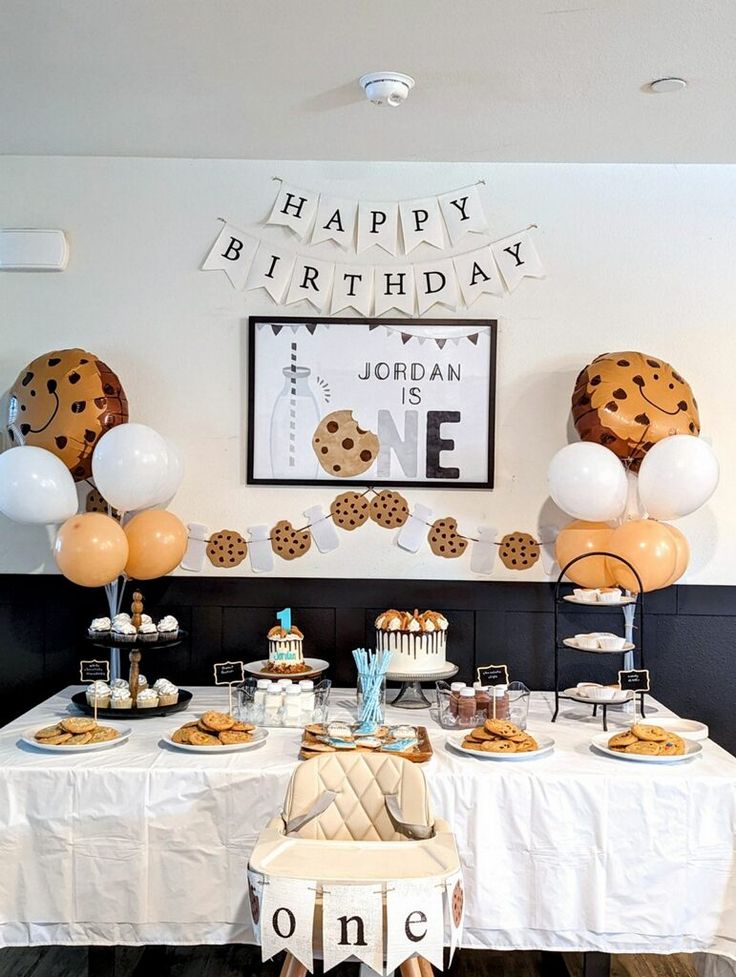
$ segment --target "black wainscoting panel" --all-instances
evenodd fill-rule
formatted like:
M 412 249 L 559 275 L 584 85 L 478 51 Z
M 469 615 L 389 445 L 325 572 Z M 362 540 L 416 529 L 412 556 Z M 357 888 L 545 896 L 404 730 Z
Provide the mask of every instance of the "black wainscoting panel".
M 151 679 L 163 674 L 183 686 L 212 683 L 212 663 L 230 658 L 249 660 L 267 655 L 266 632 L 276 622 L 275 613 L 286 605 L 292 607 L 294 623 L 305 632 L 305 654 L 330 660 L 330 676 L 337 685 L 354 685 L 353 647 L 373 647 L 375 614 L 387 608 L 441 610 L 452 624 L 448 637 L 448 659 L 460 666 L 459 679 L 473 680 L 477 665 L 507 662 L 512 676 L 533 688 L 551 688 L 553 679 L 553 585 L 521 582 L 241 578 L 179 576 L 142 585 L 147 611 L 156 617 L 172 612 L 191 636 L 175 650 L 159 645 L 144 651 L 143 672 Z M 714 739 L 736 753 L 736 723 L 731 692 L 736 682 L 736 587 L 675 587 L 644 596 L 647 667 L 651 669 L 654 695 L 682 714 L 708 721 Z M 103 591 L 78 588 L 58 576 L 0 575 L 0 722 L 6 722 L 52 692 L 78 680 L 78 663 L 92 648 L 84 639 L 90 618 L 107 613 Z M 618 659 L 570 653 L 563 658 L 563 678 L 571 684 L 582 679 L 607 680 L 615 678 Z M 621 613 L 566 609 L 563 618 L 564 633 L 622 629 Z

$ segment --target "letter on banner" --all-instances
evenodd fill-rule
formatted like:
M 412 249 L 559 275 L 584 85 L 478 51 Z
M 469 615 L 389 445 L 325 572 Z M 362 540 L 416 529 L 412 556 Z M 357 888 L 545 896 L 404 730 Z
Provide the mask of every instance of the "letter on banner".
M 272 211 L 266 223 L 285 226 L 290 228 L 300 240 L 304 241 L 310 229 L 317 210 L 319 195 L 309 190 L 303 190 L 283 182 Z
M 321 312 L 326 308 L 334 275 L 335 265 L 331 262 L 310 258 L 297 257 L 286 301 L 288 305 L 301 300 L 306 300 Z
M 251 567 L 254 573 L 269 572 L 273 570 L 273 552 L 269 536 L 269 526 L 262 525 L 247 528 L 249 542 L 248 551 Z
M 398 234 L 398 203 L 381 203 L 359 202 L 358 210 L 357 252 L 360 253 L 375 245 L 379 246 L 394 256 L 397 254 Z
M 546 274 L 541 259 L 534 244 L 529 229 L 491 244 L 492 251 L 509 291 L 513 291 L 524 277 L 542 278 Z
M 265 886 L 262 905 L 261 934 L 262 960 L 267 960 L 283 949 L 287 950 L 311 972 L 313 965 L 313 931 L 316 885 L 315 881 L 271 877 Z
M 281 303 L 286 290 L 288 286 L 296 259 L 293 253 L 276 248 L 271 248 L 262 241 L 251 267 L 246 286 L 246 290 L 264 288 L 276 303 Z
M 453 258 L 459 286 L 465 302 L 468 307 L 482 294 L 487 293 L 499 296 L 504 294 L 504 286 L 494 259 L 490 246 L 486 246 L 478 250 L 457 256 Z
M 386 972 L 390 973 L 411 956 L 419 955 L 440 969 L 443 967 L 444 923 L 443 904 L 444 884 L 430 881 L 410 881 L 392 880 L 387 883 L 386 902 Z
M 452 309 L 456 309 L 458 304 L 458 292 L 454 266 L 451 258 L 432 262 L 414 265 L 415 281 L 417 294 L 419 314 L 423 314 L 435 304 L 444 305 Z
M 258 248 L 258 241 L 227 222 L 222 229 L 202 266 L 202 270 L 223 270 L 236 289 L 243 289 L 251 263 Z
M 450 240 L 453 247 L 467 232 L 485 232 L 488 226 L 477 184 L 454 192 L 442 195 L 438 199 Z
M 392 308 L 409 313 L 413 313 L 415 302 L 414 273 L 412 265 L 387 265 L 374 267 L 375 316 L 379 316 Z
M 339 541 L 334 523 L 330 516 L 325 516 L 321 505 L 314 505 L 303 512 L 309 524 L 312 537 L 320 553 L 327 553 L 339 547 Z
M 318 204 L 311 243 L 317 244 L 331 239 L 344 248 L 351 248 L 355 239 L 355 224 L 357 212 L 357 202 L 338 198 L 321 196 Z
M 421 243 L 425 242 L 439 248 L 444 248 L 444 237 L 443 224 L 437 197 L 431 197 L 417 200 L 403 201 L 399 203 L 399 208 L 405 253 L 408 254 Z
M 445 891 L 450 934 L 450 954 L 448 966 L 451 964 L 456 948 L 461 945 L 463 928 L 465 901 L 464 885 L 461 872 L 445 880 Z
M 413 553 L 417 552 L 424 541 L 426 541 L 428 528 L 432 519 L 432 510 L 420 504 L 415 504 L 412 512 L 408 519 L 401 529 L 397 539 L 397 545 L 403 549 Z
M 331 313 L 336 314 L 344 309 L 351 307 L 365 316 L 370 316 L 373 302 L 373 293 L 374 271 L 373 267 L 368 265 L 352 266 L 336 264 L 331 307 Z
M 471 572 L 486 575 L 491 574 L 495 561 L 497 547 L 495 543 L 496 528 L 481 526 L 478 530 L 478 541 L 473 543 L 471 554 Z
M 376 972 L 383 973 L 383 896 L 380 882 L 369 885 L 336 885 L 329 883 L 323 887 L 323 951 L 325 972 L 351 956 L 355 956 Z

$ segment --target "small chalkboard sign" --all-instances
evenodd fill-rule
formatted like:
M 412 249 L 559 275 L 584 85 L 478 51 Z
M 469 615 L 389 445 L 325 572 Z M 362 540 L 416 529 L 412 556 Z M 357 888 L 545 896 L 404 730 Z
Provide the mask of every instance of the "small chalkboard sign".
M 98 681 L 109 682 L 110 678 L 110 661 L 90 660 L 80 662 L 80 677 L 81 681 L 90 683 Z
M 507 665 L 501 664 L 495 665 L 482 666 L 477 669 L 478 682 L 483 686 L 509 685 L 509 674 Z
M 650 675 L 648 669 L 632 669 L 618 671 L 619 682 L 620 688 L 625 691 L 633 691 L 637 693 L 650 692 Z
M 214 667 L 215 685 L 228 685 L 241 683 L 245 680 L 244 669 L 244 663 L 241 661 L 232 662 L 229 661 L 221 663 L 216 663 Z

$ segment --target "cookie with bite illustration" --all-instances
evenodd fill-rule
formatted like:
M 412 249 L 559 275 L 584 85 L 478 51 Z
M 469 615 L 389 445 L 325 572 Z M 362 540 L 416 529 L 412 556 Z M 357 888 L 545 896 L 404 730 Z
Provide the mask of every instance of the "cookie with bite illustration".
M 339 478 L 350 477 L 365 473 L 375 461 L 379 450 L 379 441 L 376 435 L 359 427 L 350 410 L 334 411 L 322 418 L 313 435 L 312 446 L 321 466 L 326 473 Z
M 437 556 L 445 558 L 458 558 L 467 550 L 468 541 L 458 533 L 456 520 L 451 517 L 445 517 L 435 521 L 430 528 L 428 535 L 428 542 L 433 553 Z
M 310 549 L 312 540 L 310 529 L 296 530 L 288 520 L 280 520 L 272 529 L 270 533 L 273 551 L 284 560 L 292 560 L 302 556 Z

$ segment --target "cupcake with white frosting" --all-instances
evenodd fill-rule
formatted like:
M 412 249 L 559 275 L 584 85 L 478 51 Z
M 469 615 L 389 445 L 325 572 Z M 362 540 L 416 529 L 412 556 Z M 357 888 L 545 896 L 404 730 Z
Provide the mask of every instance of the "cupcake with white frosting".
M 126 682 L 126 686 L 119 686 L 112 689 L 110 699 L 110 706 L 114 709 L 132 709 L 132 698 Z
M 179 629 L 179 624 L 176 618 L 171 615 L 167 615 L 158 622 L 157 629 L 160 640 L 173 640 L 178 637 Z
M 122 688 L 129 691 L 129 685 L 128 681 L 122 678 L 115 678 L 110 684 L 111 689 Z
M 148 642 L 157 641 L 159 637 L 159 633 L 156 625 L 150 619 L 146 622 L 142 622 L 137 631 L 138 639 L 142 642 Z
M 145 690 L 149 688 L 149 684 L 145 675 L 139 673 L 138 684 L 138 693 Z
M 94 708 L 95 702 L 98 709 L 104 709 L 109 708 L 111 700 L 111 690 L 107 683 L 101 681 L 97 681 L 89 685 L 86 691 L 87 704 Z
M 146 689 L 138 693 L 136 702 L 139 709 L 148 708 L 156 708 L 159 704 L 159 696 L 157 692 L 152 689 L 146 688 Z
M 165 679 L 159 679 L 154 685 L 153 690 L 158 694 L 159 700 L 158 704 L 161 706 L 167 706 L 177 704 L 179 697 L 179 688 L 169 681 Z
M 88 631 L 89 636 L 93 638 L 103 638 L 108 637 L 110 632 L 112 623 L 110 617 L 100 617 L 92 620 L 89 626 Z
M 137 629 L 129 621 L 113 619 L 112 626 L 110 634 L 113 639 L 122 643 L 131 643 L 135 641 L 137 636 Z

